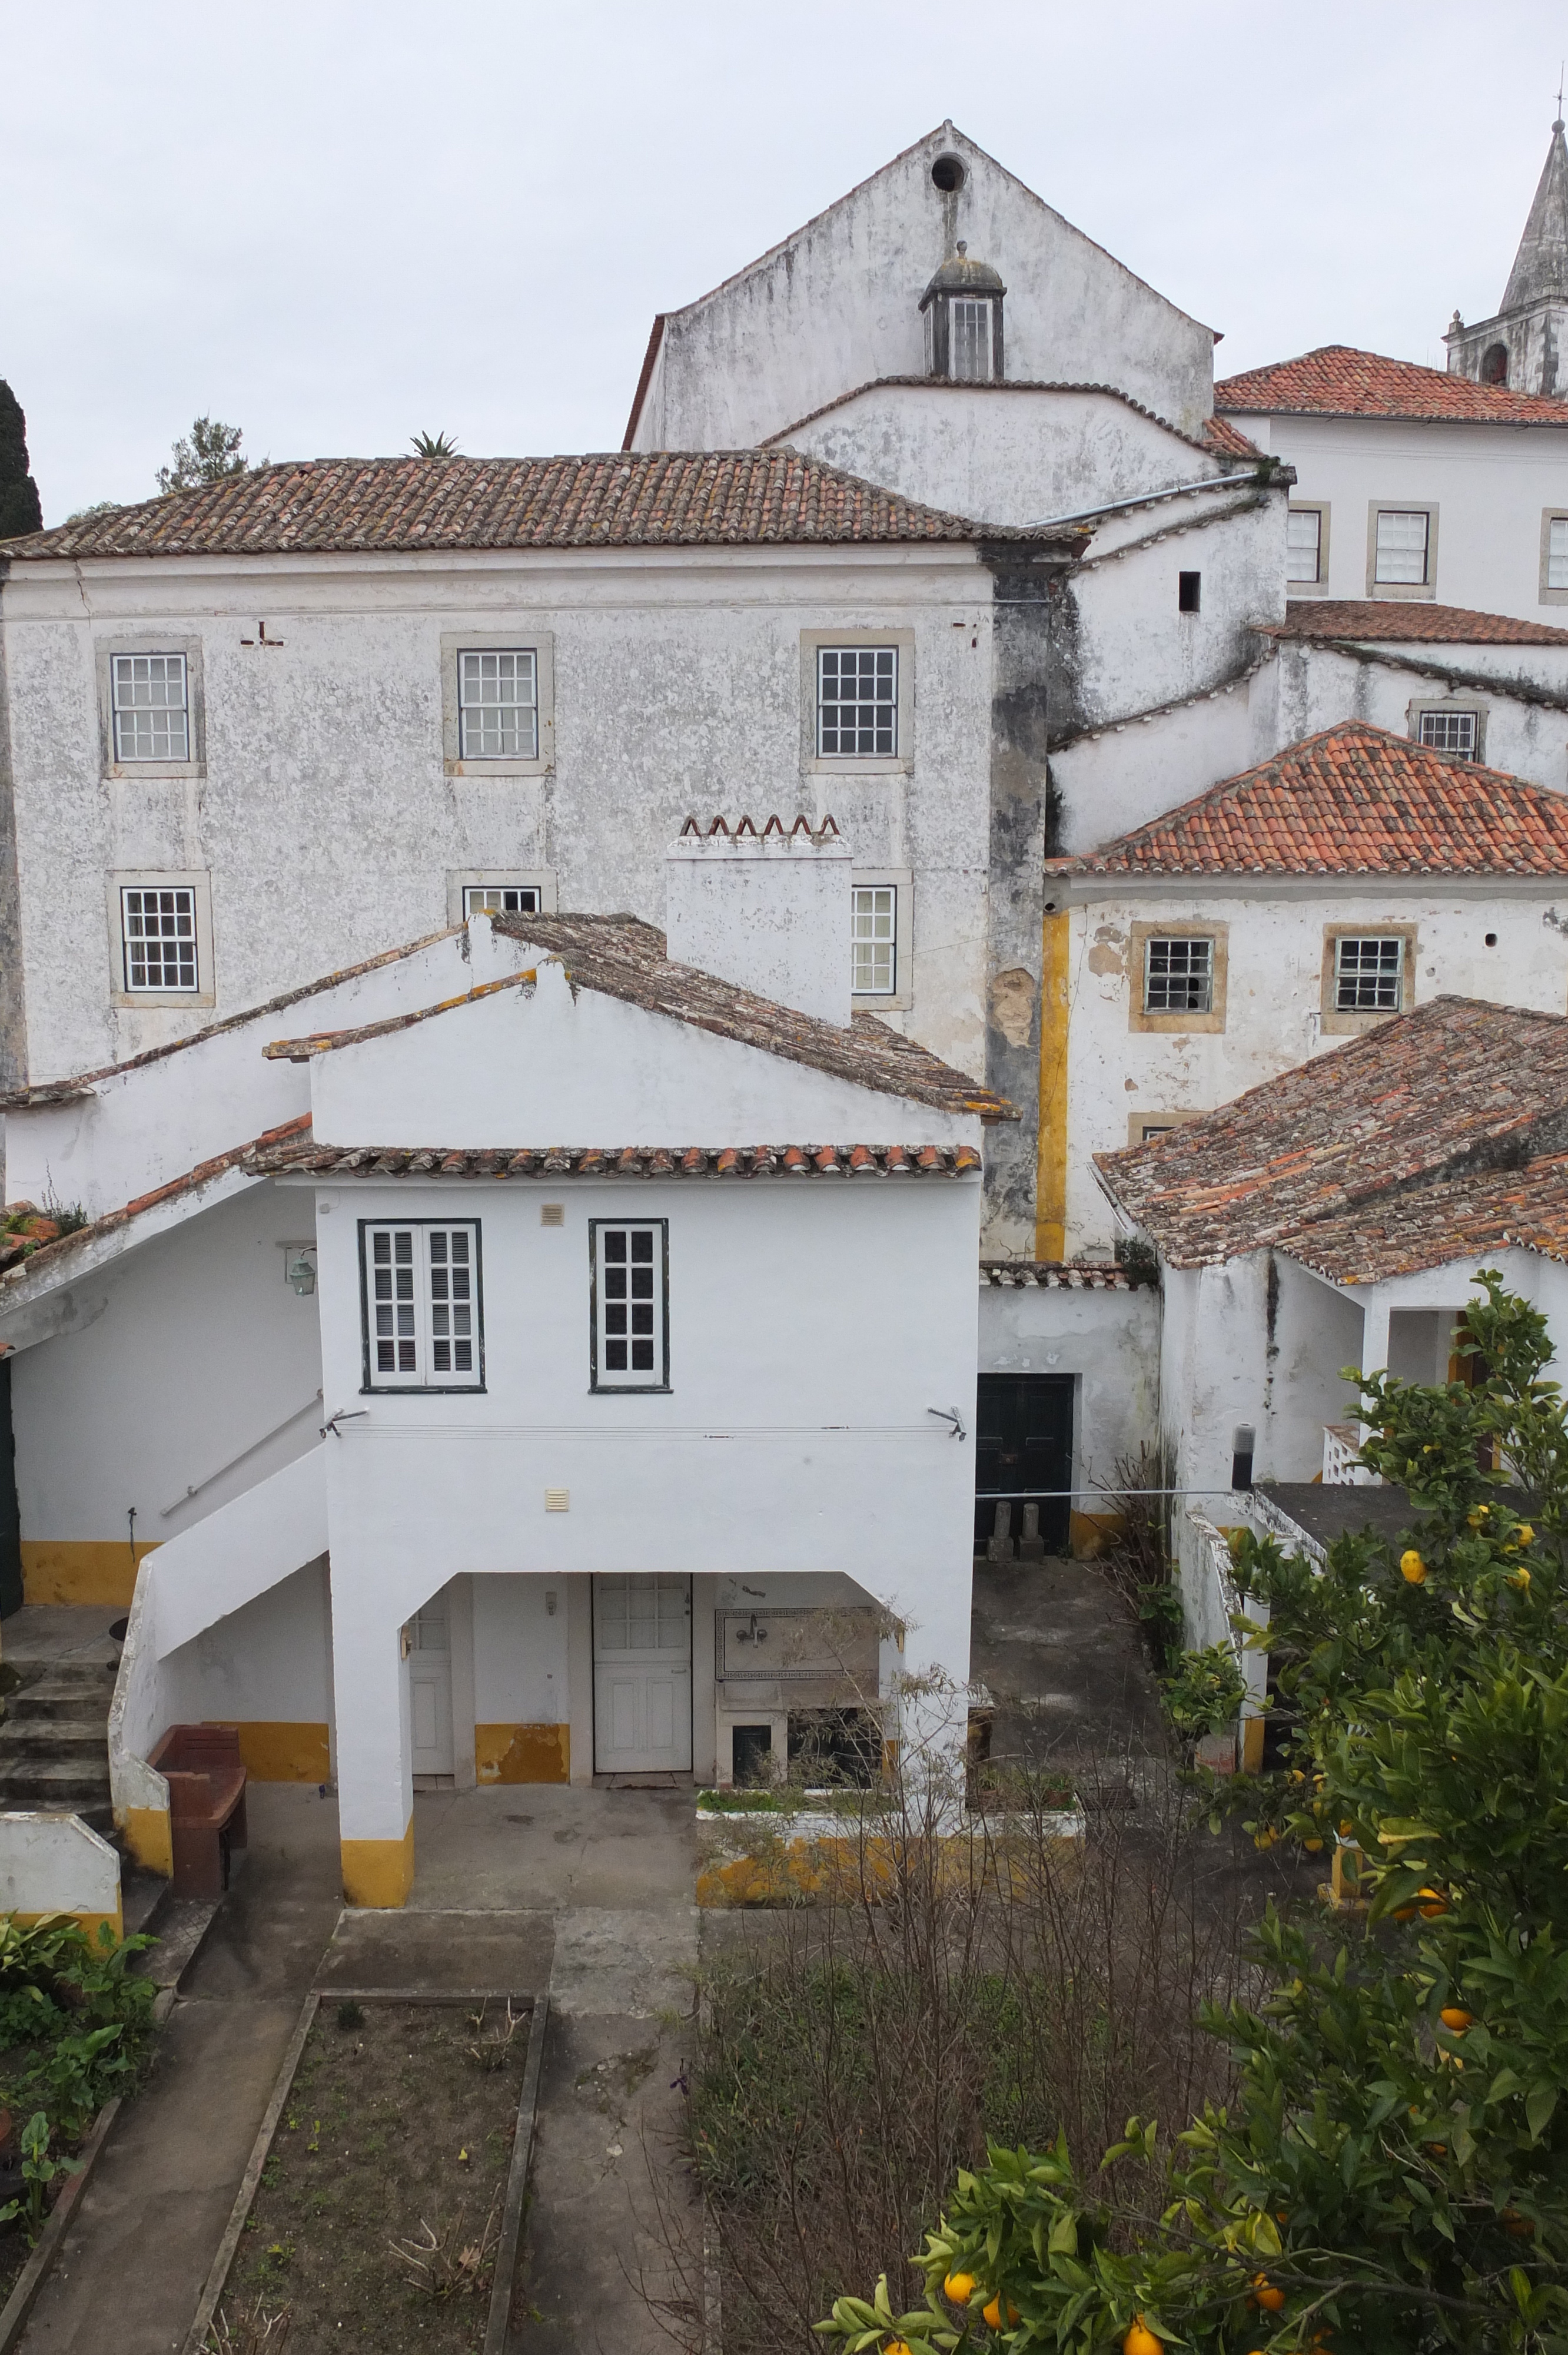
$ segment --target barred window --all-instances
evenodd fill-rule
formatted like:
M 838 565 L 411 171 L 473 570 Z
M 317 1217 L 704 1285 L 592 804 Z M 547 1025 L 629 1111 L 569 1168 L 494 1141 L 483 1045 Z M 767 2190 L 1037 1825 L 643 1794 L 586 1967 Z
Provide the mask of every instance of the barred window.
M 186 660 L 180 653 L 113 655 L 111 666 L 114 748 L 115 762 L 183 762 L 190 759 Z
M 897 987 L 897 889 L 891 886 L 854 887 L 852 892 L 853 918 L 853 992 L 861 995 L 890 995 Z
M 1340 936 L 1336 940 L 1336 1010 L 1341 1012 L 1378 1011 L 1398 1012 L 1402 1006 L 1405 945 L 1403 936 Z
M 1379 584 L 1402 585 L 1424 585 L 1427 582 L 1430 516 L 1425 510 L 1404 511 L 1379 510 L 1376 520 L 1374 581 Z
M 1478 713 L 1472 709 L 1425 710 L 1419 714 L 1419 741 L 1421 744 L 1467 761 L 1476 760 L 1478 751 Z
M 538 743 L 536 658 L 534 649 L 462 650 L 458 655 L 460 753 L 461 759 L 536 759 Z
M 991 351 L 991 303 L 985 299 L 954 298 L 951 303 L 949 323 L 951 378 L 959 381 L 990 382 L 992 372 Z
M 127 993 L 194 993 L 199 988 L 195 890 L 190 886 L 121 887 L 124 986 Z
M 658 1389 L 669 1387 L 667 1310 L 667 1220 L 630 1223 L 590 1220 L 593 1335 L 592 1385 L 595 1390 Z
M 896 647 L 823 647 L 818 650 L 818 757 L 897 756 L 898 651 Z
M 1145 943 L 1144 1013 L 1210 1013 L 1213 1009 L 1213 942 L 1212 937 L 1152 937 Z
M 507 913 L 539 912 L 541 899 L 539 888 L 535 886 L 469 885 L 463 888 L 463 912 L 465 919 L 475 912 Z
M 1315 508 L 1291 509 L 1287 517 L 1287 582 L 1317 584 L 1320 578 L 1321 534 L 1322 517 L 1320 510 Z
M 478 1223 L 409 1222 L 363 1225 L 366 1382 L 368 1388 L 478 1388 L 483 1384 L 480 1312 L 480 1231 Z
M 1553 590 L 1568 590 L 1568 516 L 1555 517 L 1550 518 L 1548 532 L 1546 586 Z

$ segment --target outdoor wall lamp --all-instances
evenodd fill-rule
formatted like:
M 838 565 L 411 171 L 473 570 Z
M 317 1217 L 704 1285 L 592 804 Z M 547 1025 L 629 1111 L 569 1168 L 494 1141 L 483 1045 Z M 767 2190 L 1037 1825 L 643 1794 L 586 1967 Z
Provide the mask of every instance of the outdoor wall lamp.
M 298 1297 L 313 1295 L 316 1287 L 316 1246 L 312 1244 L 285 1244 L 285 1279 Z

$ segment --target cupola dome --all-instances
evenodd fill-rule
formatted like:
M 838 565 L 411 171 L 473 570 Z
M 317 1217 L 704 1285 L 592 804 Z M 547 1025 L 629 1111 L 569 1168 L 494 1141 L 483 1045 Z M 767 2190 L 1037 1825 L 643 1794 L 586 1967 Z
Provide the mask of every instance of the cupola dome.
M 959 240 L 955 252 L 944 261 L 928 283 L 918 306 L 926 321 L 926 358 L 928 376 L 967 382 L 1000 381 L 1002 376 L 1002 317 L 1005 285 L 993 267 L 969 255 L 966 243 Z

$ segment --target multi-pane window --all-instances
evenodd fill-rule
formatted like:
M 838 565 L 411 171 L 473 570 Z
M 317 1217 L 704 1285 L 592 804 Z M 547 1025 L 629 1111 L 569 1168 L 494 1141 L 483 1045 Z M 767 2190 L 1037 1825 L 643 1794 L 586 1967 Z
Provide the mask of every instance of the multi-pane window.
M 1337 939 L 1335 952 L 1335 1010 L 1340 1012 L 1398 1012 L 1402 1006 L 1405 944 L 1403 936 L 1340 936 Z
M 593 1588 L 595 1653 L 630 1653 L 667 1651 L 689 1654 L 691 1640 L 691 1588 L 687 1577 L 665 1573 L 606 1573 L 596 1578 Z
M 589 1220 L 593 1303 L 593 1387 L 598 1390 L 668 1388 L 667 1286 L 667 1220 L 633 1222 Z
M 477 1222 L 457 1223 L 415 1220 L 363 1225 L 366 1378 L 367 1388 L 477 1388 L 482 1385 L 480 1285 L 480 1230 Z
M 1568 590 L 1568 516 L 1551 517 L 1549 523 L 1545 585 L 1552 590 Z
M 989 382 L 991 377 L 991 303 L 984 299 L 953 298 L 949 316 L 950 376 L 957 381 Z
M 1430 517 L 1427 511 L 1379 510 L 1376 520 L 1374 582 L 1391 585 L 1424 585 L 1427 582 Z
M 898 650 L 893 646 L 821 647 L 818 655 L 818 757 L 897 756 Z
M 1320 578 L 1322 514 L 1317 507 L 1290 510 L 1287 519 L 1287 578 L 1289 583 L 1317 583 Z
M 186 660 L 182 654 L 135 654 L 112 656 L 111 675 L 115 762 L 185 762 L 190 758 Z
M 462 650 L 458 655 L 460 755 L 461 759 L 537 759 L 537 664 L 534 649 Z
M 199 988 L 195 888 L 180 885 L 155 887 L 121 887 L 124 986 L 127 993 L 195 992 Z
M 539 912 L 541 897 L 538 886 L 468 885 L 463 888 L 463 913 L 465 918 L 476 912 L 509 913 Z
M 1418 741 L 1422 744 L 1467 761 L 1476 760 L 1478 750 L 1478 713 L 1473 709 L 1425 710 L 1418 715 Z
M 1209 1013 L 1213 1010 L 1213 941 L 1209 937 L 1178 937 L 1152 936 L 1146 942 L 1144 984 L 1144 1013 Z
M 896 938 L 897 892 L 895 885 L 853 888 L 853 991 L 859 995 L 892 995 L 896 989 L 897 943 Z

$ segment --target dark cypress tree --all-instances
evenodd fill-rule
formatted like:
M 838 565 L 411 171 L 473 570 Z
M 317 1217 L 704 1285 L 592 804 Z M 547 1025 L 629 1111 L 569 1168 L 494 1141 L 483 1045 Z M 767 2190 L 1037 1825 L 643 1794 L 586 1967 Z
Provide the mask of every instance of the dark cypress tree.
M 25 414 L 6 381 L 0 378 L 0 541 L 43 528 L 38 489 L 28 470 Z

